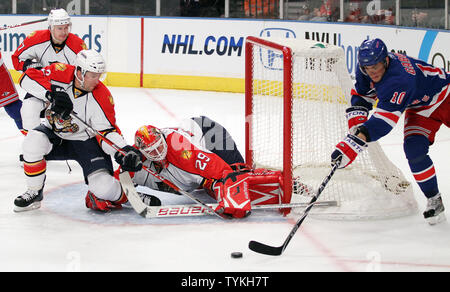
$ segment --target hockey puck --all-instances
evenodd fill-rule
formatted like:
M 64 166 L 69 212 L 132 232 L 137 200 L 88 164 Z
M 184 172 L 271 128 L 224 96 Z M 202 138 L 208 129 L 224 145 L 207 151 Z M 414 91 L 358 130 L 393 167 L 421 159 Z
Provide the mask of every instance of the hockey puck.
M 232 252 L 231 255 L 232 258 L 242 258 L 243 256 L 242 252 Z

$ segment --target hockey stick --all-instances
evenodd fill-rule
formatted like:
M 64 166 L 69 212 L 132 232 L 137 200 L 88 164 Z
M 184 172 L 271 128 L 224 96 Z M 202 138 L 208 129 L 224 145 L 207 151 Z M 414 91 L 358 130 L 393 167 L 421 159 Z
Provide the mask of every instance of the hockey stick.
M 256 241 L 249 241 L 249 249 L 255 252 L 264 254 L 268 255 L 277 256 L 281 255 L 299 228 L 323 190 L 330 180 L 339 166 L 340 164 L 340 160 L 334 163 L 330 172 L 327 177 L 325 177 L 320 186 L 315 196 L 311 200 L 308 205 L 303 214 L 297 222 L 281 246 L 277 247 L 270 246 Z
M 200 204 L 206 208 L 210 212 L 218 217 L 222 219 L 228 219 L 228 217 L 223 214 L 219 213 L 206 204 L 189 193 L 181 189 L 177 186 L 175 184 L 154 172 L 147 167 L 143 165 L 142 168 L 153 176 L 180 193 L 188 197 L 192 200 Z M 85 126 L 95 135 L 99 137 L 114 149 L 124 155 L 125 155 L 124 151 L 113 142 L 107 138 L 102 134 L 98 131 L 93 128 L 83 120 L 80 118 L 72 111 L 70 115 L 81 123 Z M 145 217 L 145 210 L 140 210 L 143 208 L 139 207 L 136 210 L 137 213 L 144 217 Z M 131 196 L 133 196 L 136 191 L 132 192 L 131 187 L 127 187 Z M 134 206 L 130 200 L 130 204 L 134 207 Z M 126 179 L 125 174 L 123 177 Z M 137 193 L 134 195 L 138 196 Z
M 47 18 L 43 18 L 43 19 L 36 20 L 22 23 L 20 24 L 6 26 L 5 24 L 3 27 L 0 27 L 0 31 L 3 30 L 14 28 L 22 26 L 28 25 L 45 21 L 47 21 Z
M 147 207 L 148 207 L 141 199 L 137 193 L 137 192 L 131 178 L 129 174 L 130 173 L 126 171 L 119 173 L 119 180 L 122 186 L 123 191 L 124 191 L 127 198 L 134 210 L 141 216 L 145 217 L 145 216 L 147 212 Z
M 131 204 L 136 211 L 142 216 L 146 218 L 165 218 L 170 217 L 193 216 L 200 216 L 211 215 L 211 213 L 203 206 L 199 204 L 170 205 L 162 206 L 148 206 L 144 204 L 140 200 L 137 204 L 142 203 L 143 206 L 135 208 L 132 202 L 130 201 Z M 289 204 L 282 204 L 260 205 L 256 205 L 252 206 L 252 210 L 262 210 L 273 209 L 288 208 L 305 207 L 308 205 L 305 203 L 293 203 Z M 314 206 L 335 206 L 337 205 L 336 201 L 325 201 L 321 202 L 316 202 Z M 206 204 L 214 209 L 219 205 L 217 204 Z M 122 182 L 122 176 L 121 179 Z

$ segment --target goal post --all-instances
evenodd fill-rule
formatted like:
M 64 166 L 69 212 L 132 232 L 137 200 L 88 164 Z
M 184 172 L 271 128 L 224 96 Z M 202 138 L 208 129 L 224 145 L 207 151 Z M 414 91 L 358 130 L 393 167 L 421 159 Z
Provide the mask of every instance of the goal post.
M 303 184 L 316 188 L 329 169 L 331 161 L 330 155 L 336 145 L 348 132 L 345 110 L 349 105 L 350 93 L 353 83 L 348 73 L 343 48 L 310 40 L 274 38 L 261 38 L 250 36 L 246 38 L 245 51 L 245 113 L 246 117 L 245 130 L 245 159 L 248 164 L 265 168 L 282 170 L 283 176 L 282 203 L 309 201 L 311 197 L 298 190 L 297 186 Z M 338 170 L 322 195 L 322 200 L 337 201 L 337 207 L 313 208 L 311 215 L 318 217 L 348 219 L 398 217 L 416 212 L 417 205 L 413 195 L 412 187 L 398 168 L 387 158 L 378 142 L 371 142 L 366 150 L 347 168 Z M 289 210 L 283 210 L 286 215 Z

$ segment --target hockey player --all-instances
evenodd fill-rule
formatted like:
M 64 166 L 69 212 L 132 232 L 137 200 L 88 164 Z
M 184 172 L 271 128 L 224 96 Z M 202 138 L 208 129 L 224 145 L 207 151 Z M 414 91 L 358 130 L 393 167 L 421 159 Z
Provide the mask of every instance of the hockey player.
M 376 141 L 390 132 L 397 123 L 401 115 L 405 111 L 404 138 L 404 151 L 411 171 L 421 190 L 428 200 L 423 216 L 429 224 L 435 224 L 445 220 L 444 207 L 438 185 L 433 162 L 428 154 L 429 146 L 434 143 L 435 135 L 443 123 L 450 128 L 450 75 L 443 70 L 419 60 L 400 54 L 388 53 L 386 46 L 381 39 L 364 40 L 361 45 L 358 58 L 359 68 L 356 73 L 356 83 L 352 91 L 351 106 L 346 111 L 350 133 L 338 144 L 331 156 L 334 163 L 341 158 L 340 168 L 348 166 L 367 146 L 368 142 Z M 377 99 L 379 104 L 372 115 L 368 120 L 369 112 Z
M 250 214 L 252 204 L 277 204 L 282 202 L 280 189 L 283 183 L 280 171 L 272 171 L 264 169 L 251 169 L 247 167 L 232 138 L 226 130 L 219 124 L 206 117 L 202 116 L 190 119 L 188 124 L 181 128 L 165 128 L 159 129 L 150 125 L 140 127 L 135 134 L 135 146 L 144 155 L 143 164 L 163 177 L 174 183 L 181 189 L 188 191 L 203 188 L 208 194 L 219 202 L 217 211 L 239 219 Z M 131 174 L 135 184 L 148 187 L 155 190 L 170 191 L 166 185 L 144 170 Z M 120 170 L 116 170 L 117 175 Z
M 46 174 L 46 160 L 76 160 L 82 168 L 86 184 L 88 185 L 90 200 L 88 206 L 93 209 L 104 211 L 113 208 L 119 208 L 127 199 L 123 193 L 120 184 L 113 176 L 113 168 L 110 156 L 115 155 L 118 162 L 124 170 L 137 171 L 141 169 L 142 165 L 138 151 L 126 143 L 116 123 L 113 99 L 110 92 L 100 80 L 101 75 L 105 73 L 105 63 L 101 55 L 93 50 L 84 50 L 77 54 L 75 66 L 61 63 L 55 63 L 40 70 L 29 68 L 21 78 L 20 83 L 21 87 L 34 97 L 43 102 L 50 101 L 51 105 L 46 111 L 46 118 L 44 123 L 29 131 L 23 143 L 24 172 L 26 176 L 26 184 L 28 188 L 24 194 L 17 197 L 14 202 L 16 212 L 39 208 L 43 197 L 43 191 Z M 119 153 L 89 131 L 86 127 L 71 116 L 72 110 L 77 116 L 124 150 L 125 156 Z
M 63 9 L 54 9 L 49 13 L 48 20 L 48 29 L 35 31 L 29 35 L 17 49 L 12 56 L 12 62 L 15 70 L 24 72 L 30 68 L 41 68 L 49 65 L 53 63 L 59 63 L 74 64 L 77 53 L 86 48 L 84 41 L 74 34 L 70 33 L 72 24 L 71 19 L 67 12 Z M 43 101 L 28 94 L 24 98 L 22 106 L 19 104 L 15 106 L 21 113 L 23 129 L 24 133 L 40 124 L 41 111 L 48 105 Z M 16 110 L 15 114 L 20 116 L 19 112 Z
M 22 132 L 22 120 L 20 114 L 20 110 L 22 102 L 19 98 L 18 94 L 13 81 L 9 72 L 3 61 L 2 57 L 0 52 L 0 108 L 3 107 L 8 115 L 14 120 L 18 129 Z

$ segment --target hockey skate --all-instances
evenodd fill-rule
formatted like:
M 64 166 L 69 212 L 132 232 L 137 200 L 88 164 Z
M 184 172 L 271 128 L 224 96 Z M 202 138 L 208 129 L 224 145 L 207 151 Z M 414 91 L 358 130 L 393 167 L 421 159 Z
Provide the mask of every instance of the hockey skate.
M 137 192 L 137 193 L 143 202 L 148 206 L 161 206 L 161 203 L 160 199 L 155 196 L 147 194 L 141 193 L 142 192 Z
M 41 204 L 41 202 L 43 199 L 43 189 L 42 187 L 39 191 L 28 189 L 25 193 L 17 197 L 14 202 L 14 211 L 16 212 L 20 212 L 32 210 L 40 208 Z
M 445 214 L 445 210 L 440 193 L 439 193 L 433 197 L 429 198 L 428 197 L 427 205 L 426 209 L 423 214 L 425 219 L 430 225 L 434 225 L 446 220 Z

